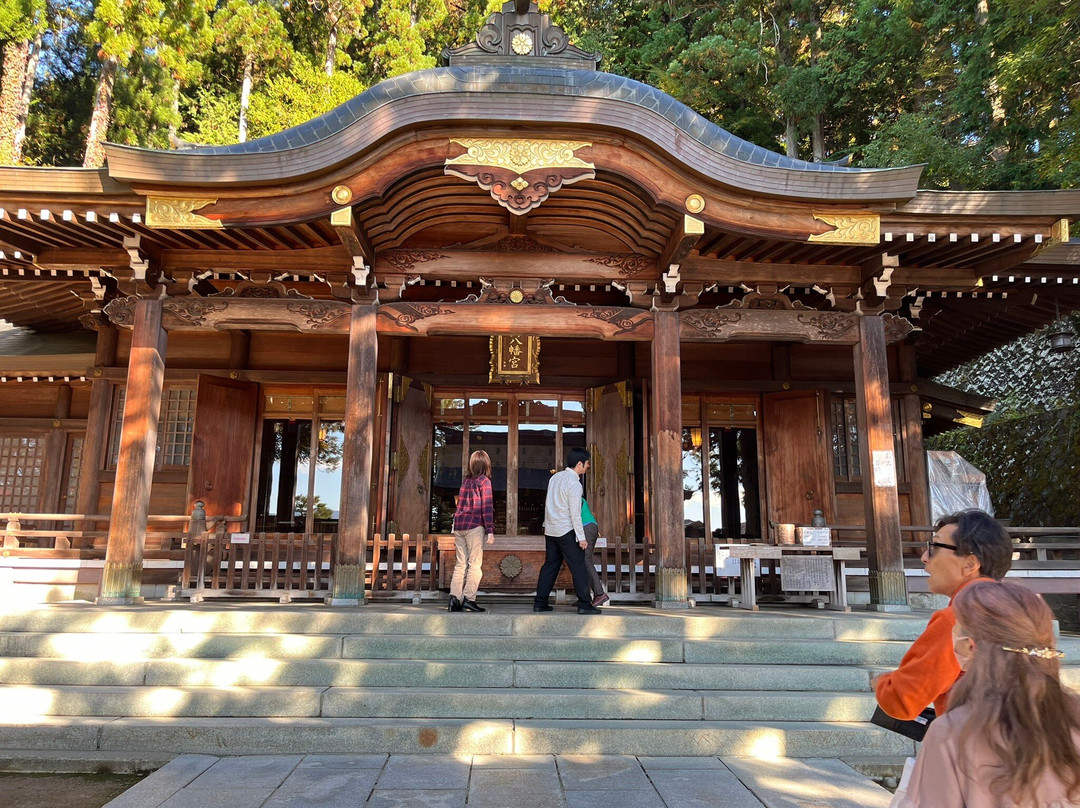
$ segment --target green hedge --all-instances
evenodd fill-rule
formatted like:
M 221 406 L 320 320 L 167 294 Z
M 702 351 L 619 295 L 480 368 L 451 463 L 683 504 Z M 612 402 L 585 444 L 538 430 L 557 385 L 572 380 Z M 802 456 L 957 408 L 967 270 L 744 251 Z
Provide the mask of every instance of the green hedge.
M 927 440 L 927 449 L 954 450 L 985 473 L 991 498 L 998 518 L 1010 518 L 1013 525 L 1036 526 L 1080 526 L 1080 407 L 1073 406 L 999 421 L 980 430 L 968 428 L 941 434 Z

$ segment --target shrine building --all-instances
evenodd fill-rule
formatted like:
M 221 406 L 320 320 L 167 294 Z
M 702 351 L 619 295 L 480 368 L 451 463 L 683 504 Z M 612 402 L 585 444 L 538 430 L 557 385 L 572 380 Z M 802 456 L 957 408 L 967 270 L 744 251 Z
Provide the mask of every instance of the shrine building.
M 778 544 L 820 512 L 837 545 L 863 550 L 870 608 L 905 608 L 911 583 L 903 569 L 930 518 L 924 435 L 982 421 L 992 402 L 932 383 L 930 379 L 1080 307 L 1080 243 L 1068 241 L 1069 222 L 1080 215 L 1080 191 L 950 192 L 919 190 L 921 166 L 873 170 L 797 160 L 739 139 L 653 87 L 598 70 L 599 55 L 581 51 L 529 1 L 510 0 L 469 45 L 447 52 L 445 66 L 392 78 L 307 124 L 246 143 L 168 151 L 109 144 L 104 169 L 0 168 L 0 317 L 18 328 L 0 334 L 0 510 L 5 514 L 7 585 L 51 599 L 89 597 L 114 605 L 162 595 L 311 597 L 343 605 L 394 597 L 444 598 L 451 568 L 453 503 L 471 450 L 485 449 L 493 459 L 497 538 L 486 554 L 482 595 L 529 594 L 542 558 L 546 482 L 573 446 L 593 453 L 584 491 L 608 544 L 597 554 L 612 598 L 669 608 L 734 597 L 737 580 L 719 578 L 714 544 Z

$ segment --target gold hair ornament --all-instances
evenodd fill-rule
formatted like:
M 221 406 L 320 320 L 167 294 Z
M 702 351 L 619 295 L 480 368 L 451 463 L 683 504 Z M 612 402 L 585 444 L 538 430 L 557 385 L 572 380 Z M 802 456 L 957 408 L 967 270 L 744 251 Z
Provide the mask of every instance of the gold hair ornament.
M 1007 646 L 1003 646 L 1003 651 L 1018 653 L 1047 660 L 1064 658 L 1065 655 L 1063 651 L 1056 649 L 1047 647 L 1035 648 L 1016 648 Z

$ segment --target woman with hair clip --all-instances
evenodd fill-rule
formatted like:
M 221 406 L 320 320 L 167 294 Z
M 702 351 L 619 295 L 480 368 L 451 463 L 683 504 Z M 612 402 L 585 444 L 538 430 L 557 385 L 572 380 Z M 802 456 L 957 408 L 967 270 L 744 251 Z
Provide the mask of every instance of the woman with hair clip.
M 1062 687 L 1059 678 L 1061 652 L 1055 648 L 1051 611 L 1040 596 L 1012 582 L 974 582 L 956 594 L 953 604 L 957 622 L 953 630 L 954 650 L 964 674 L 949 692 L 949 710 L 929 726 L 905 792 L 894 797 L 894 808 L 1069 808 L 1080 805 L 1080 702 L 1076 695 Z
M 491 480 L 491 463 L 489 455 L 485 451 L 477 450 L 470 455 L 467 475 L 462 482 L 458 495 L 453 527 L 455 539 L 456 561 L 451 580 L 448 610 L 452 612 L 470 611 L 483 613 L 486 609 L 478 605 L 475 599 L 482 573 L 483 541 L 485 533 L 488 545 L 494 542 L 493 498 Z

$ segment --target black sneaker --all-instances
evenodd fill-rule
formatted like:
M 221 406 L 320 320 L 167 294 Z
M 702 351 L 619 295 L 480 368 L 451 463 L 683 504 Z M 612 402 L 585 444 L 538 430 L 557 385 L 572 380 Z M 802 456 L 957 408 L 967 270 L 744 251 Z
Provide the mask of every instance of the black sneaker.
M 588 606 L 579 606 L 577 610 L 579 615 L 602 614 L 602 610 L 599 608 L 590 605 Z
M 534 604 L 533 609 L 534 613 L 548 612 L 553 611 L 553 607 L 548 604 L 541 604 L 543 605 Z

